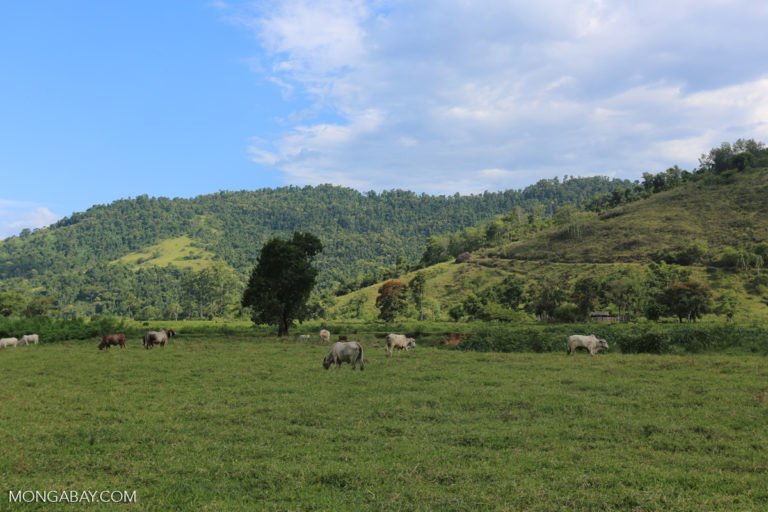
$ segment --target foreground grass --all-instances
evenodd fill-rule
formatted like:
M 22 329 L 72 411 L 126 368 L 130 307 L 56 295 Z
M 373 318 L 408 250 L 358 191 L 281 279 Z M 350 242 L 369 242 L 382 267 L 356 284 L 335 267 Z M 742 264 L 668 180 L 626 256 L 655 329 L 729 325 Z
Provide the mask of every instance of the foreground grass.
M 167 348 L 144 351 L 134 339 L 126 350 L 97 351 L 94 343 L 68 343 L 0 350 L 3 389 L 0 404 L 0 509 L 8 509 L 8 489 L 137 490 L 138 510 L 761 510 L 768 508 L 768 359 L 756 356 L 638 356 L 609 354 L 595 358 L 545 354 L 468 353 L 419 347 L 413 352 L 387 360 L 381 347 L 366 343 L 368 365 L 365 372 L 322 370 L 320 362 L 328 347 L 232 336 L 226 339 L 176 339 Z M 23 509 L 55 510 L 49 504 L 19 506 Z

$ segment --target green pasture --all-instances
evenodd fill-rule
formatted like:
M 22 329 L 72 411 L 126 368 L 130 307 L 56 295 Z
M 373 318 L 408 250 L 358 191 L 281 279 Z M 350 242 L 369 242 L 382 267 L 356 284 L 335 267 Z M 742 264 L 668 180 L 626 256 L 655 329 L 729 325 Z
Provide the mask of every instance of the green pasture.
M 562 353 L 480 353 L 421 346 L 388 359 L 376 338 L 364 338 L 366 371 L 322 370 L 321 361 L 329 347 L 253 335 L 181 334 L 164 348 L 142 350 L 138 337 L 130 337 L 126 350 L 97 351 L 96 340 L 55 343 L 1 350 L 0 449 L 0 510 L 101 510 L 105 509 L 221 511 L 232 510 L 451 510 L 755 511 L 768 509 L 768 358 L 761 355 L 632 355 L 610 352 L 593 358 L 583 353 L 569 358 Z M 137 505 L 9 505 L 8 490 L 136 490 Z

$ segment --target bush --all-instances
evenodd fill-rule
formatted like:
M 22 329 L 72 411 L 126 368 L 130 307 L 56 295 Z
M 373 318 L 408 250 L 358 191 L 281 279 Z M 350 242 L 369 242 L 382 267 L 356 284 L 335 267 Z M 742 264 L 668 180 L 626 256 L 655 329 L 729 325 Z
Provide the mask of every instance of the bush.
M 567 302 L 556 307 L 553 313 L 553 319 L 556 321 L 568 323 L 575 323 L 583 320 L 584 316 L 577 305 L 573 303 Z
M 125 325 L 122 319 L 101 316 L 93 317 L 89 322 L 82 318 L 70 319 L 57 319 L 44 316 L 36 316 L 21 318 L 0 318 L 0 337 L 19 337 L 25 334 L 35 333 L 39 334 L 41 343 L 69 340 L 87 339 L 101 336 L 108 333 L 112 333 L 125 330 Z
M 580 324 L 540 326 L 525 326 L 510 324 L 486 324 L 470 331 L 470 336 L 459 345 L 459 349 L 482 351 L 513 352 L 564 352 L 567 337 L 573 334 L 593 334 L 608 341 L 610 347 L 609 352 L 633 353 L 693 353 L 719 351 L 768 353 L 768 327 L 759 325 L 739 326 L 731 324 L 660 324 L 648 322 L 627 324 Z

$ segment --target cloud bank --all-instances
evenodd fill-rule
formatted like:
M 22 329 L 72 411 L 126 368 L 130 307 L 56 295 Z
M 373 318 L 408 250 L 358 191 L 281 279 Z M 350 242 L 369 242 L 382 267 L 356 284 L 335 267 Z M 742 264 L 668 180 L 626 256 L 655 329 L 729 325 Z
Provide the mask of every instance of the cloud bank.
M 286 0 L 251 4 L 237 18 L 255 34 L 262 50 L 254 69 L 281 89 L 292 114 L 283 120 L 284 131 L 272 139 L 256 133 L 250 151 L 253 161 L 282 170 L 288 183 L 314 184 L 330 182 L 364 189 L 404 188 L 435 193 L 472 192 L 523 186 L 545 176 L 602 174 L 635 179 L 644 171 L 658 172 L 674 164 L 693 169 L 699 155 L 721 142 L 744 138 L 768 139 L 768 50 L 762 35 L 768 19 L 768 5 L 752 1 L 692 0 L 635 2 L 591 0 L 510 1 L 426 0 L 414 3 L 397 0 Z
M 60 217 L 45 207 L 31 203 L 20 201 L 0 199 L 0 239 L 4 239 L 10 236 L 15 235 L 24 229 L 34 229 L 47 226 L 57 221 Z

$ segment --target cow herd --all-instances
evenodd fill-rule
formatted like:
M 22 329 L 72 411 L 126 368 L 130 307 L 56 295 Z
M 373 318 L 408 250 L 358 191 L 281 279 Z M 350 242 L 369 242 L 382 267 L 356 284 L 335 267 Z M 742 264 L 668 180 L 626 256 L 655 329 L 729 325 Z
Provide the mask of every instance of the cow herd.
M 365 364 L 362 345 L 356 341 L 347 341 L 347 336 L 340 336 L 338 341 L 332 346 L 330 351 L 323 360 L 323 367 L 327 370 L 334 364 L 338 369 L 343 361 L 351 364 L 353 371 L 359 362 L 361 372 L 364 368 Z M 568 337 L 566 345 L 568 355 L 574 355 L 578 347 L 587 350 L 592 357 L 601 350 L 610 348 L 607 341 L 594 335 L 573 335 Z M 386 355 L 390 358 L 394 350 L 401 351 L 416 347 L 415 339 L 407 337 L 402 334 L 389 334 L 386 338 Z M 324 329 L 319 334 L 321 342 L 327 342 L 330 338 L 330 332 Z M 300 341 L 310 341 L 311 335 L 304 334 L 299 336 Z
M 354 371 L 359 363 L 360 370 L 364 370 L 365 364 L 362 344 L 357 341 L 349 341 L 347 336 L 341 335 L 330 351 L 324 358 L 322 363 L 324 368 L 328 369 L 334 364 L 338 369 L 343 362 L 349 363 Z M 592 357 L 601 350 L 609 348 L 607 341 L 594 335 L 589 335 L 572 335 L 568 337 L 566 345 L 567 349 L 567 355 L 572 355 L 580 348 L 587 350 Z M 385 351 L 390 358 L 394 351 L 406 351 L 417 346 L 415 340 L 402 334 L 389 334 L 386 338 Z M 163 347 L 177 333 L 172 329 L 163 329 L 156 331 L 149 331 L 142 337 L 144 349 L 150 349 L 157 345 Z M 0 338 L 0 349 L 25 345 L 39 344 L 39 338 L 38 334 L 26 334 L 18 338 L 14 337 Z M 103 335 L 98 346 L 99 350 L 108 349 L 112 346 L 118 346 L 125 349 L 126 335 L 122 333 Z M 325 343 L 330 341 L 331 333 L 325 329 L 319 331 L 319 341 Z M 307 342 L 313 338 L 308 334 L 300 334 L 297 339 Z
M 14 337 L 0 338 L 0 349 L 19 346 L 37 344 L 39 343 L 39 338 L 38 334 L 26 334 L 18 338 Z
M 365 368 L 365 362 L 362 345 L 357 341 L 348 341 L 347 336 L 341 335 L 338 342 L 334 343 L 330 351 L 323 360 L 322 365 L 327 370 L 334 364 L 338 369 L 343 361 L 351 364 L 353 371 L 359 362 L 361 372 Z M 388 356 L 391 356 L 394 350 L 408 350 L 416 346 L 415 339 L 407 337 L 401 334 L 389 334 L 386 339 L 386 351 Z M 330 340 L 330 332 L 324 329 L 319 334 L 321 343 Z M 305 334 L 298 337 L 302 341 L 309 341 L 311 337 Z
M 146 349 L 150 349 L 157 345 L 164 347 L 171 337 L 176 335 L 175 330 L 163 328 L 157 331 L 149 331 L 142 337 L 143 347 Z M 118 346 L 125 349 L 126 335 L 123 333 L 117 333 L 103 336 L 98 346 L 99 350 L 108 349 L 112 346 Z

